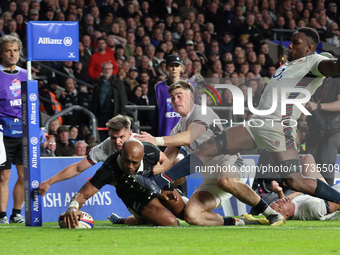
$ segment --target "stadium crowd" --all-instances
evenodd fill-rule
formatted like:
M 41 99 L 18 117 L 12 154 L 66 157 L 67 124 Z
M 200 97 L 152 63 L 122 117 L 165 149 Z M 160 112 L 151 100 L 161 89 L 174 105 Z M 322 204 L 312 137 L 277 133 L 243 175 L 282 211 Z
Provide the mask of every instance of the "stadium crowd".
M 309 26 L 315 28 L 320 33 L 321 39 L 335 46 L 340 46 L 339 35 L 340 16 L 336 1 L 322 0 L 307 1 L 291 0 L 278 1 L 272 0 L 172 0 L 147 1 L 101 0 L 33 0 L 13 1 L 6 0 L 0 2 L 0 36 L 7 34 L 18 36 L 24 44 L 21 60 L 23 66 L 25 61 L 26 22 L 39 20 L 52 21 L 79 21 L 79 62 L 42 62 L 58 71 L 53 78 L 50 69 L 45 68 L 38 62 L 33 62 L 33 77 L 39 81 L 40 96 L 48 100 L 41 101 L 41 111 L 50 116 L 59 111 L 73 105 L 80 105 L 92 111 L 98 119 L 100 127 L 105 127 L 106 121 L 118 114 L 126 114 L 124 107 L 129 102 L 139 105 L 155 104 L 154 84 L 167 79 L 166 57 L 171 54 L 178 54 L 183 64 L 183 70 L 181 77 L 197 82 L 207 78 L 223 78 L 240 87 L 245 95 L 245 105 L 247 100 L 247 87 L 253 87 L 253 101 L 255 105 L 265 84 L 274 73 L 277 67 L 287 60 L 285 56 L 273 58 L 269 55 L 269 48 L 266 40 L 277 38 L 281 40 L 289 40 L 293 33 L 283 29 L 295 30 L 300 27 Z M 52 141 L 50 145 L 57 144 L 57 149 L 51 154 L 48 141 L 44 145 L 44 155 L 71 155 L 78 154 L 73 149 L 69 151 L 59 147 L 58 142 L 64 134 L 71 137 L 72 143 L 63 146 L 72 148 L 77 140 L 85 140 L 90 147 L 104 140 L 107 136 L 106 132 L 95 142 L 88 129 L 75 136 L 62 125 L 60 130 L 50 133 L 57 142 Z M 58 119 L 60 124 L 79 129 L 91 125 L 89 118 L 74 111 Z M 223 106 L 232 106 L 232 98 L 229 90 L 218 90 Z M 145 114 L 140 114 L 140 122 L 144 125 L 154 126 L 152 117 L 145 124 Z M 208 98 L 207 105 L 215 105 L 212 99 Z M 250 116 L 240 116 L 244 119 Z

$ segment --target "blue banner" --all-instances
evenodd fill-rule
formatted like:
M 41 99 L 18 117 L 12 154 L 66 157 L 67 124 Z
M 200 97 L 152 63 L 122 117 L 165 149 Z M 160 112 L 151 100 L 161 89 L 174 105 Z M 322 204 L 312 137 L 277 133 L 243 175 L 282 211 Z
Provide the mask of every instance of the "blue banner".
M 79 61 L 79 25 L 78 21 L 71 22 L 71 21 L 64 22 L 52 21 L 54 22 L 40 21 L 31 21 L 27 23 L 27 61 Z
M 24 81 L 21 83 L 22 95 L 22 111 L 23 133 L 22 139 L 23 143 L 23 155 L 24 177 L 25 203 L 25 212 L 26 226 L 42 226 L 42 221 L 41 198 L 39 195 L 40 171 L 40 143 L 39 139 L 40 137 L 39 108 L 38 81 Z

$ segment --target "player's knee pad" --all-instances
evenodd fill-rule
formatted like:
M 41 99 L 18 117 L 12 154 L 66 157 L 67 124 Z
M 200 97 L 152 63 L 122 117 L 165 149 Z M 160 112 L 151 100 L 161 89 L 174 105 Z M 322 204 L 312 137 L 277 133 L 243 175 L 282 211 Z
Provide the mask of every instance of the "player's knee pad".
M 217 149 L 219 154 L 228 154 L 227 151 L 227 139 L 225 131 L 224 130 L 218 133 L 215 133 L 213 137 L 214 137 Z
M 282 161 L 277 164 L 276 165 L 277 169 L 275 170 L 279 175 L 279 176 L 283 178 L 287 178 L 289 174 L 301 172 L 300 169 L 300 164 L 299 159 L 293 159 L 289 160 L 286 160 Z

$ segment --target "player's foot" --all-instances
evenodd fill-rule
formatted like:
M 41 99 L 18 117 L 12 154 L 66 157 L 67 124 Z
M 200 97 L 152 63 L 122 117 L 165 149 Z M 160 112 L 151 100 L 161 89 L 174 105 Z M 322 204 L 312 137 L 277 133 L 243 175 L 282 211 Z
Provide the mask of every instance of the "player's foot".
M 143 188 L 150 191 L 152 193 L 157 194 L 158 197 L 161 193 L 161 190 L 154 180 L 150 180 L 152 179 L 146 177 L 139 174 L 131 174 L 133 175 L 129 175 L 127 179 L 129 181 L 127 182 L 137 183 Z
M 280 226 L 285 224 L 286 223 L 286 219 L 280 214 L 278 213 L 274 213 L 276 214 L 271 214 L 266 217 L 268 221 L 269 221 L 271 226 Z
M 11 215 L 10 220 L 9 222 L 12 223 L 25 223 L 25 218 L 20 214 L 14 214 L 16 215 Z
M 246 213 L 242 215 L 241 215 L 239 219 L 239 220 L 244 222 L 245 225 L 270 225 L 270 222 L 265 218 L 256 218 Z
M 125 220 L 125 218 L 121 217 L 114 213 L 111 213 L 111 214 L 108 218 L 111 223 L 114 224 L 124 224 Z
M 3 216 L 5 217 L 0 218 L 0 224 L 9 224 L 9 222 L 7 216 Z

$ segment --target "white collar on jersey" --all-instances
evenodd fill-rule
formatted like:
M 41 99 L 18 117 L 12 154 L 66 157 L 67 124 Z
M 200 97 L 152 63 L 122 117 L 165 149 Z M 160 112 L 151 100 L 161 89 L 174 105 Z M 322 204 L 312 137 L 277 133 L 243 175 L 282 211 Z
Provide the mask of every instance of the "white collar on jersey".
M 142 159 L 140 166 L 137 170 L 136 173 L 142 173 L 144 168 L 143 160 Z M 120 169 L 122 169 L 121 162 L 120 163 L 121 159 L 120 161 L 121 158 L 119 154 L 117 158 L 117 163 Z
M 7 69 L 1 64 L 0 65 L 0 70 L 3 71 Z M 15 70 L 19 71 L 21 69 L 17 66 L 15 66 Z

